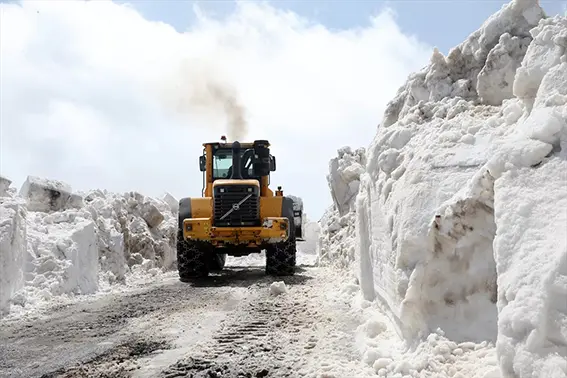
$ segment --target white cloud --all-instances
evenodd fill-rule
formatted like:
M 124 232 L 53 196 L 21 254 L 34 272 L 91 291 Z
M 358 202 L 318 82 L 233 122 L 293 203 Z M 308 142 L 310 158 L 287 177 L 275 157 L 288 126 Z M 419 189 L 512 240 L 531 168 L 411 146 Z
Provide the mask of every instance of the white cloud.
M 211 20 L 197 10 L 197 20 L 186 33 L 179 33 L 167 24 L 147 21 L 132 7 L 98 1 L 41 1 L 2 5 L 1 28 L 1 172 L 20 184 L 29 173 L 68 181 L 75 189 L 104 188 L 115 191 L 138 190 L 149 195 L 160 195 L 165 189 L 178 197 L 200 195 L 202 178 L 197 165 L 203 142 L 216 139 L 227 132 L 223 109 L 210 106 L 208 112 L 200 112 L 188 99 L 203 94 L 195 92 L 210 82 L 232 92 L 244 109 L 250 139 L 269 139 L 278 161 L 278 171 L 272 176 L 272 185 L 283 185 L 285 192 L 304 197 L 307 211 L 318 216 L 331 202 L 326 181 L 329 160 L 342 145 L 366 146 L 373 136 L 387 102 L 410 73 L 424 65 L 430 54 L 429 47 L 401 33 L 392 14 L 385 12 L 372 19 L 369 26 L 339 32 L 268 5 L 239 3 L 234 13 L 221 20 Z

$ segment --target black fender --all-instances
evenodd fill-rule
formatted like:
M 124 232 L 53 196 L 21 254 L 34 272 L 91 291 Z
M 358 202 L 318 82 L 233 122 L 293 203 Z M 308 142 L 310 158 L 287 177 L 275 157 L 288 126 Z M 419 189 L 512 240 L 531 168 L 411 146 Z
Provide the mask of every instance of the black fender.
M 295 238 L 301 241 L 303 237 L 303 206 L 302 202 L 300 198 L 293 196 L 289 196 L 291 197 L 286 197 L 291 203 L 285 206 L 291 207 L 291 221 L 294 226 Z
M 289 229 L 288 229 L 290 236 L 296 238 L 297 234 L 297 228 L 295 227 L 294 216 L 294 202 L 292 198 L 286 197 L 284 196 L 282 199 L 282 203 L 281 216 L 288 219 Z
M 297 240 L 298 239 L 302 239 L 303 237 L 303 213 L 302 209 L 294 209 L 293 211 L 295 228 L 296 232 L 295 232 Z M 296 223 L 298 218 L 299 218 L 299 224 Z
M 186 197 L 188 198 L 184 198 L 180 199 L 179 203 L 178 218 L 178 224 L 179 230 L 183 230 L 183 223 L 184 219 L 191 218 L 192 216 L 191 197 Z

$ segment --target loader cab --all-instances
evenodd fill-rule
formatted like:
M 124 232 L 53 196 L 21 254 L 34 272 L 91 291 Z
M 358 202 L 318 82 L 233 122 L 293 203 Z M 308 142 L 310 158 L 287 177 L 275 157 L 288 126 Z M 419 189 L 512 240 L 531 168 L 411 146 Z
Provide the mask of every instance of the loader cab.
M 233 172 L 233 154 L 232 149 L 222 148 L 213 151 L 213 181 L 220 179 L 231 179 Z M 251 164 L 253 159 L 250 155 L 246 156 L 246 160 L 243 159 L 244 151 L 240 151 L 241 173 L 242 178 L 247 179 L 260 179 L 260 177 L 255 175 Z
M 270 182 L 270 172 L 276 171 L 276 158 L 269 153 L 269 142 L 260 140 L 251 143 L 241 143 L 237 142 L 229 143 L 224 142 L 203 144 L 204 148 L 203 153 L 199 160 L 200 166 L 200 171 L 203 172 L 203 184 L 202 195 L 206 197 L 212 196 L 212 185 L 215 180 L 256 180 L 259 182 L 262 196 L 269 196 L 274 195 L 268 187 Z

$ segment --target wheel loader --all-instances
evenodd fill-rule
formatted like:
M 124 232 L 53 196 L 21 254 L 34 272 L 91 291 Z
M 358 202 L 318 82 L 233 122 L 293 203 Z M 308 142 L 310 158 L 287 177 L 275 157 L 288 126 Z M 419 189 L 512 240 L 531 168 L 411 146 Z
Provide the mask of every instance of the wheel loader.
M 276 171 L 276 158 L 270 154 L 270 143 L 266 140 L 256 140 L 252 142 L 228 142 L 224 135 L 219 142 L 203 143 L 203 153 L 199 159 L 200 170 L 203 174 L 203 189 L 200 197 L 182 198 L 179 202 L 177 246 L 177 260 L 179 276 L 182 281 L 208 276 L 210 272 L 217 272 L 223 270 L 227 256 L 243 256 L 264 251 L 266 256 L 265 271 L 268 275 L 291 275 L 295 274 L 296 258 L 296 242 L 302 240 L 302 206 L 292 198 L 284 196 L 281 186 L 274 192 L 270 188 L 270 173 Z

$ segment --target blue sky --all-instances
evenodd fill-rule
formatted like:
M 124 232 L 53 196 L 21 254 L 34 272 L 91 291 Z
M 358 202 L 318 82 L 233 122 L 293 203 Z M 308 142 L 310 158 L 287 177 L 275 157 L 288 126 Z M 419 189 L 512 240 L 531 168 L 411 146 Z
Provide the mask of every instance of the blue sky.
M 281 9 L 290 10 L 313 21 L 320 23 L 331 29 L 347 29 L 368 26 L 370 16 L 376 14 L 386 6 L 396 11 L 398 23 L 404 33 L 414 35 L 422 41 L 437 47 L 445 54 L 481 25 L 483 21 L 510 1 L 502 0 L 403 0 L 381 1 L 364 0 L 342 1 L 309 1 L 288 0 L 284 1 L 268 1 L 271 5 Z M 133 0 L 121 0 L 117 3 L 130 3 L 149 20 L 166 22 L 182 32 L 189 28 L 194 18 L 193 7 L 196 3 L 208 14 L 223 17 L 235 9 L 235 2 L 226 0 L 218 1 L 150 0 L 137 1 Z M 549 16 L 564 14 L 566 1 L 554 0 L 540 0 L 541 5 Z M 456 14 L 464 14 L 466 17 L 455 17 Z

